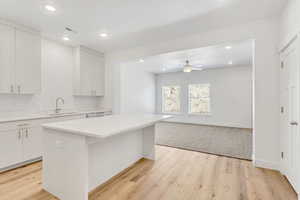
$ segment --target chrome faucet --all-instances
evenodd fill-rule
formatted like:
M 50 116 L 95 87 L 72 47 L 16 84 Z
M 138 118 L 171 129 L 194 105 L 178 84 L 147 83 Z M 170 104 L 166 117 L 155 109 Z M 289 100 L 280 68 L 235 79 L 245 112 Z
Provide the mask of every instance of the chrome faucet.
M 62 97 L 58 97 L 56 100 L 56 106 L 55 113 L 59 113 L 62 109 L 58 107 L 58 104 L 60 100 L 63 105 L 64 103 L 64 99 Z

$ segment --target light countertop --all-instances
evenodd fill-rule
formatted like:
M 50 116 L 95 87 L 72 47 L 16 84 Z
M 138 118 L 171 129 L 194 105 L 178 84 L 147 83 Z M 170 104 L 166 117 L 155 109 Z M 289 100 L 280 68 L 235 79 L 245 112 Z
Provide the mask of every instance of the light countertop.
M 60 117 L 75 116 L 87 114 L 102 112 L 111 112 L 111 109 L 97 109 L 95 110 L 81 111 L 65 112 L 65 113 L 63 112 L 59 114 L 55 115 L 56 114 L 49 114 L 45 113 L 35 114 L 23 115 L 19 116 L 9 117 L 0 118 L 0 123 L 14 122 L 19 121 L 33 120 L 44 119 L 55 118 Z
M 49 129 L 59 131 L 75 134 L 92 137 L 101 138 L 106 138 L 118 134 L 125 132 L 130 131 L 141 129 L 154 124 L 157 122 L 170 118 L 172 116 L 166 115 L 140 114 L 124 114 L 122 115 L 112 115 L 98 118 L 82 119 L 74 120 L 63 122 L 45 124 L 42 126 L 46 129 Z

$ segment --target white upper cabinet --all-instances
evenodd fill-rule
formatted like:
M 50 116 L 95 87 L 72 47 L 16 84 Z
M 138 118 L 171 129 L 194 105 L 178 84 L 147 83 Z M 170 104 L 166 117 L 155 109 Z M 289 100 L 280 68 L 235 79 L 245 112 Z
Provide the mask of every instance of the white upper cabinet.
M 16 30 L 16 84 L 16 88 L 18 93 L 27 94 L 33 94 L 41 92 L 41 38 L 39 35 L 24 31 Z
M 0 93 L 21 94 L 33 94 L 41 92 L 41 38 L 39 33 L 32 32 L 13 27 L 8 25 L 0 24 Z
M 9 93 L 14 92 L 14 62 L 15 62 L 14 58 L 14 54 L 15 40 L 14 33 L 15 31 L 13 27 L 5 26 L 7 25 L 1 25 L 0 23 L 0 93 Z
M 75 49 L 75 58 L 74 81 L 74 95 L 87 96 L 104 96 L 104 78 L 105 80 L 104 72 L 105 74 L 104 67 L 104 58 L 102 54 L 93 50 L 88 49 L 84 47 L 79 47 Z

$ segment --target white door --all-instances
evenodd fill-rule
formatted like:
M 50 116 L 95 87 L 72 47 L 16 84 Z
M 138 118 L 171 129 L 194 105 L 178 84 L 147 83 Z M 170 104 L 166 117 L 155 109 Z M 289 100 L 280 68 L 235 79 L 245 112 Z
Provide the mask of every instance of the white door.
M 41 40 L 40 35 L 16 29 L 16 87 L 17 93 L 32 94 L 39 93 L 41 89 Z
M 0 168 L 3 168 L 22 162 L 22 140 L 21 133 L 18 132 L 18 130 L 9 130 L 5 131 L 1 131 L 0 134 Z
M 35 127 L 34 127 L 23 129 L 22 133 L 23 137 L 23 159 L 25 160 L 29 160 L 37 158 L 41 156 L 42 156 L 42 128 L 41 126 L 37 126 Z
M 299 88 L 300 90 L 299 83 L 299 69 L 298 44 L 295 40 L 281 55 L 282 64 L 281 69 L 281 90 L 280 88 L 282 110 L 281 117 L 281 137 L 283 157 L 283 171 L 293 186 L 297 191 L 298 163 L 298 159 L 299 155 L 298 153 L 299 141 L 298 143 L 299 137 Z
M 0 25 L 0 93 L 14 93 L 15 88 L 14 87 L 15 84 L 14 79 L 14 49 L 15 45 L 14 32 L 14 28 L 4 25 Z

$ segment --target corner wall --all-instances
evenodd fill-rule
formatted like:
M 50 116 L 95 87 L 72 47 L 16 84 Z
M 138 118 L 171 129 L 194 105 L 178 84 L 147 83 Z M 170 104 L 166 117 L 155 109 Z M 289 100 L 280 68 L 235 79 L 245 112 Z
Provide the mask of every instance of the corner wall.
M 120 89 L 121 93 L 120 100 L 120 113 L 149 113 L 153 114 L 155 111 L 155 74 L 151 73 L 144 70 L 137 64 L 128 63 L 121 66 L 120 71 Z

